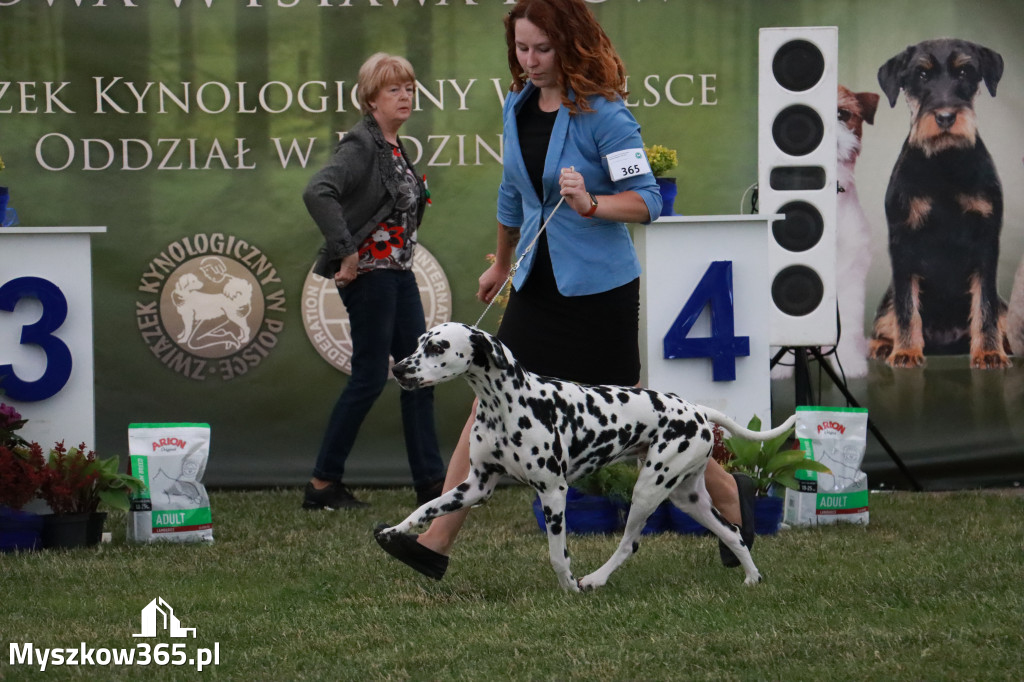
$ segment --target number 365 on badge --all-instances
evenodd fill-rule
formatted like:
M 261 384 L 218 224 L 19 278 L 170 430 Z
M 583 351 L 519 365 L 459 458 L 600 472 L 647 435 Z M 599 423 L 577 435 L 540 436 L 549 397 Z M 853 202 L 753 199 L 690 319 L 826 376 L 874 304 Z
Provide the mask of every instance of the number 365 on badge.
M 615 152 L 605 157 L 610 179 L 616 182 L 630 178 L 651 173 L 651 168 L 642 147 Z

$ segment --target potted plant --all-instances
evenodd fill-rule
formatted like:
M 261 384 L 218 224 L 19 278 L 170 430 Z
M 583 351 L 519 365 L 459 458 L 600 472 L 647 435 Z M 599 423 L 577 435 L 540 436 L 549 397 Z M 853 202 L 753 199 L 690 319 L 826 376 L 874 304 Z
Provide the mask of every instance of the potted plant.
M 93 459 L 89 469 L 96 474 L 92 487 L 86 491 L 84 506 L 90 515 L 87 533 L 87 545 L 95 545 L 100 541 L 107 512 L 99 509 L 100 505 L 121 511 L 128 511 L 130 504 L 130 495 L 142 491 L 146 485 L 141 480 L 126 473 L 119 473 L 119 459 L 116 455 L 103 459 Z
M 9 189 L 5 186 L 0 186 L 0 225 L 5 226 L 7 225 L 7 221 L 6 217 L 9 198 Z M 5 167 L 2 157 L 0 157 L 0 171 L 3 171 Z
M 0 551 L 5 552 L 34 550 L 41 546 L 42 516 L 22 509 L 24 505 L 36 498 L 44 476 L 44 462 L 40 448 L 0 444 Z
M 791 428 L 775 438 L 762 442 L 748 440 L 735 436 L 723 439 L 722 444 L 728 453 L 722 463 L 726 471 L 746 473 L 752 480 L 755 488 L 756 533 L 761 534 L 777 533 L 782 517 L 783 498 L 779 495 L 781 488 L 800 489 L 795 475 L 797 471 L 804 470 L 831 473 L 830 469 L 822 463 L 805 458 L 805 453 L 799 449 L 782 449 L 796 429 Z M 761 431 L 761 420 L 755 415 L 748 424 L 748 430 Z
M 658 184 L 663 200 L 663 207 L 660 215 L 665 216 L 675 215 L 674 208 L 674 201 L 678 190 L 675 177 L 664 177 L 664 174 L 677 166 L 678 159 L 676 150 L 659 145 L 652 145 L 643 147 L 652 171 Z
M 95 466 L 95 452 L 87 450 L 84 443 L 68 450 L 61 441 L 51 449 L 44 471 L 44 479 L 40 487 L 40 493 L 53 513 L 44 516 L 43 534 L 43 547 L 72 548 L 87 545 L 87 527 L 94 487 L 99 476 Z

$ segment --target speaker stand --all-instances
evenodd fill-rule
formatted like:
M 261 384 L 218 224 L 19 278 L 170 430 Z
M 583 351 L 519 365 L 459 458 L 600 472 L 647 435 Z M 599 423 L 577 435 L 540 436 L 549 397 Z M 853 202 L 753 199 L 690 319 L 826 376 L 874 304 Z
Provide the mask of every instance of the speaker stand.
M 809 357 L 813 357 L 828 376 L 834 385 L 844 396 L 851 406 L 861 407 L 848 389 L 844 381 L 840 379 L 831 366 L 824 358 L 819 347 L 798 347 L 782 347 L 771 360 L 771 367 L 775 366 L 786 353 L 792 352 L 794 356 L 794 390 L 797 405 L 817 405 L 810 380 Z M 915 491 L 923 491 L 923 488 L 909 470 L 879 429 L 873 423 L 869 415 L 867 423 L 868 428 L 899 469 L 908 480 Z

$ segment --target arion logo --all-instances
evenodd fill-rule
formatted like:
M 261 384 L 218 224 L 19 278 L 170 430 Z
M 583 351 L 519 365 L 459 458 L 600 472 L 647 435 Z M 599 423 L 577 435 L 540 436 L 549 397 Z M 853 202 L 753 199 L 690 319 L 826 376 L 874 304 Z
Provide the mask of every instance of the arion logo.
M 178 638 L 196 637 L 196 628 L 188 628 L 182 627 L 180 621 L 174 614 L 173 608 L 161 597 L 157 597 L 141 610 L 141 632 L 132 636 L 137 637 L 158 637 L 158 631 L 165 631 L 169 637 Z
M 351 374 L 352 342 L 349 318 L 333 281 L 314 274 L 311 269 L 305 280 L 302 299 L 303 323 L 310 342 L 324 360 L 342 372 Z M 440 264 L 432 254 L 419 243 L 416 249 L 412 268 L 419 286 L 427 328 L 450 321 L 452 309 L 452 296 L 448 281 Z

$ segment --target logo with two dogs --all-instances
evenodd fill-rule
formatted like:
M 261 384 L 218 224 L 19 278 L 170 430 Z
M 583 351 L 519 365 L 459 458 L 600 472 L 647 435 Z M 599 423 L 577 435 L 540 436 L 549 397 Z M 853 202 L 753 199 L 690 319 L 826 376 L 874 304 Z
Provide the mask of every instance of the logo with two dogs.
M 286 299 L 281 279 L 273 263 L 259 247 L 233 235 L 200 233 L 182 238 L 170 244 L 151 260 L 140 278 L 137 290 L 142 296 L 136 303 L 137 326 L 145 343 L 162 364 L 189 379 L 202 381 L 212 377 L 227 381 L 247 373 L 259 365 L 277 344 L 277 339 L 284 326 Z

